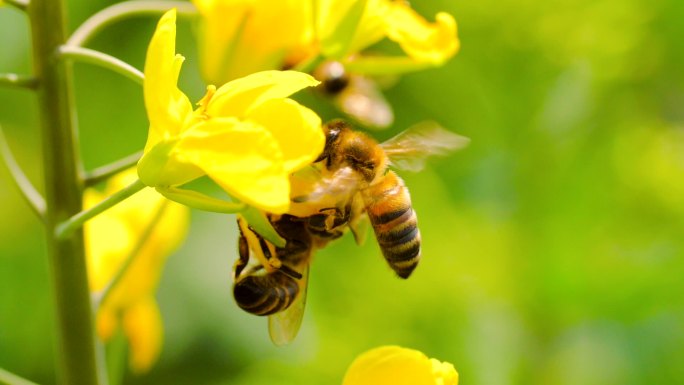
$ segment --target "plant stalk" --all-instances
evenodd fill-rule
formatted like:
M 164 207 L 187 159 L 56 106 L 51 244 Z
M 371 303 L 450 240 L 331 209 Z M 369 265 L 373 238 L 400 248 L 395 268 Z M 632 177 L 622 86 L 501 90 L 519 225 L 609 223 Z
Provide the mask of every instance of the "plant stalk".
M 37 90 L 42 136 L 46 208 L 46 233 L 54 309 L 56 313 L 56 356 L 58 383 L 72 385 L 87 385 L 100 384 L 97 371 L 95 338 L 82 230 L 78 230 L 65 239 L 58 239 L 55 234 L 55 226 L 80 211 L 82 204 L 81 166 L 76 133 L 70 64 L 58 60 L 58 48 L 66 42 L 66 24 L 63 0 L 34 0 L 29 3 L 28 10 L 31 26 L 34 73 L 39 82 Z

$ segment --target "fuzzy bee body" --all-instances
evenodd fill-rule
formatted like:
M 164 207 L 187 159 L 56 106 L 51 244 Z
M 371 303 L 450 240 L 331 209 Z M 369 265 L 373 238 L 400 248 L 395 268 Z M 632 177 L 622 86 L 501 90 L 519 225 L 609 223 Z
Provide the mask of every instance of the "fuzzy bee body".
M 296 335 L 302 319 L 305 303 L 309 268 L 314 252 L 350 229 L 359 244 L 364 240 L 364 224 L 369 220 L 383 255 L 389 265 L 400 278 L 408 278 L 419 263 L 421 252 L 421 238 L 408 189 L 400 178 L 387 168 L 390 163 L 414 170 L 420 169 L 425 155 L 445 153 L 466 143 L 463 138 L 434 127 L 411 129 L 382 144 L 362 133 L 351 129 L 344 121 L 334 121 L 325 125 L 326 143 L 323 152 L 310 167 L 291 176 L 291 207 L 286 215 L 267 214 L 267 218 L 286 243 L 282 248 L 276 247 L 253 231 L 242 217 L 238 218 L 240 236 L 238 245 L 240 257 L 234 267 L 234 298 L 241 308 L 253 314 L 269 316 L 269 331 L 272 341 L 278 345 L 290 342 Z M 258 264 L 248 267 L 252 255 Z

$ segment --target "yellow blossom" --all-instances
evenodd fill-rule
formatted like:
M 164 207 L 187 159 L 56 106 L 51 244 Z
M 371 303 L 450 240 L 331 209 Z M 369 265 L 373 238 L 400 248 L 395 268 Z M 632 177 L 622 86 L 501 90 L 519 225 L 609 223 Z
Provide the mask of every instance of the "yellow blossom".
M 209 82 L 216 84 L 222 84 L 230 80 L 259 71 L 282 68 L 282 63 L 287 60 L 289 55 L 293 55 L 312 38 L 312 31 L 310 27 L 313 18 L 312 1 L 291 0 L 263 1 L 255 0 L 195 0 L 194 3 L 202 16 L 202 22 L 199 28 L 203 37 L 199 42 L 199 49 L 202 60 L 203 77 Z
M 129 257 L 135 252 L 132 262 L 118 283 L 104 300 L 97 313 L 97 330 L 100 337 L 105 341 L 111 338 L 118 328 L 122 327 L 130 346 L 130 364 L 133 370 L 138 372 L 147 370 L 156 360 L 160 351 L 162 339 L 162 322 L 154 295 L 166 257 L 174 251 L 184 239 L 187 229 L 189 213 L 186 207 L 169 201 L 151 190 L 143 190 L 85 223 L 85 238 L 90 290 L 100 294 L 109 284 Z M 87 210 L 108 196 L 134 181 L 136 177 L 135 170 L 131 169 L 112 178 L 103 193 L 89 188 L 84 195 L 84 206 Z
M 340 61 L 362 72 L 403 72 L 441 65 L 459 50 L 456 21 L 449 13 L 439 12 L 435 17 L 435 22 L 430 22 L 418 14 L 403 1 L 391 0 L 289 0 L 279 1 L 253 0 L 193 0 L 202 15 L 202 24 L 200 41 L 203 73 L 210 80 L 228 80 L 249 72 L 295 66 L 318 54 L 326 58 Z M 375 57 L 366 57 L 360 52 L 384 38 L 396 42 L 407 56 Z
M 308 75 L 293 71 L 264 71 L 231 81 L 217 89 L 213 86 L 207 87 L 207 93 L 194 111 L 186 95 L 177 88 L 177 80 L 184 57 L 175 53 L 176 13 L 175 9 L 168 12 L 161 18 L 149 46 L 145 66 L 144 97 L 150 123 L 149 134 L 144 155 L 138 165 L 138 174 L 142 182 L 159 190 L 183 184 L 203 175 L 207 175 L 232 196 L 254 207 L 273 213 L 283 213 L 289 208 L 289 174 L 311 163 L 322 151 L 325 139 L 322 131 L 320 118 L 311 110 L 287 97 L 304 88 L 314 86 L 320 83 Z
M 452 364 L 429 358 L 420 351 L 394 346 L 383 346 L 368 351 L 357 357 L 348 369 L 343 381 L 343 385 L 458 385 L 458 374 Z

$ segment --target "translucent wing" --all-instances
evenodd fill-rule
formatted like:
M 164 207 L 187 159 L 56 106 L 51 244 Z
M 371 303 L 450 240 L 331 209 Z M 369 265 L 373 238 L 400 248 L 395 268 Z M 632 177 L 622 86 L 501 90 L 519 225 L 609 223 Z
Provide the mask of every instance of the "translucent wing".
M 470 139 L 460 135 L 455 134 L 443 128 L 437 123 L 430 121 L 426 121 L 414 125 L 392 138 L 381 144 L 390 161 L 391 165 L 399 169 L 409 171 L 418 171 L 423 168 L 426 160 L 429 156 L 443 156 L 468 145 Z
M 280 346 L 288 344 L 294 340 L 300 328 L 305 310 L 306 298 L 309 274 L 309 267 L 308 262 L 302 273 L 302 278 L 298 280 L 299 286 L 299 294 L 292 304 L 288 308 L 281 312 L 269 316 L 268 323 L 269 334 L 272 341 L 275 345 Z
M 392 124 L 394 120 L 393 110 L 383 95 L 377 87 L 374 81 L 368 78 L 360 76 L 350 76 L 349 83 L 346 87 L 333 97 L 334 104 L 342 111 L 349 115 L 363 125 L 373 128 L 385 128 Z
M 356 192 L 356 188 L 360 182 L 359 175 L 352 168 L 347 166 L 339 169 L 329 175 L 325 175 L 319 174 L 318 178 L 312 178 L 308 176 L 299 178 L 295 174 L 291 179 L 292 191 L 297 193 L 293 194 L 292 201 L 296 203 L 310 202 L 312 201 L 316 202 L 324 200 L 329 197 L 335 201 L 339 201 L 341 196 L 348 195 L 353 192 Z

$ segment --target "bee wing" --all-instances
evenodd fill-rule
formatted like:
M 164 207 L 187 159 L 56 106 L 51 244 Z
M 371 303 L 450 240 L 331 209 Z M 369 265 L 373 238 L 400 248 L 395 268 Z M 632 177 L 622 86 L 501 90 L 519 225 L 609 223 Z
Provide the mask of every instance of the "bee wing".
M 352 168 L 347 166 L 337 170 L 329 176 L 321 176 L 315 179 L 296 181 L 297 189 L 298 192 L 303 192 L 303 194 L 293 197 L 292 201 L 296 203 L 300 203 L 312 201 L 322 201 L 329 197 L 334 201 L 339 201 L 340 196 L 347 195 L 351 192 L 355 192 L 357 187 L 360 182 L 359 175 Z
M 427 158 L 434 155 L 443 156 L 468 145 L 470 139 L 460 135 L 455 134 L 443 128 L 435 122 L 429 121 L 425 121 L 414 125 L 390 139 L 381 144 L 390 161 L 390 164 L 399 169 L 407 171 L 419 171 L 423 168 Z
M 288 344 L 294 340 L 300 328 L 304 314 L 305 308 L 309 274 L 309 265 L 307 264 L 302 273 L 302 278 L 298 280 L 299 286 L 299 294 L 292 304 L 286 309 L 278 313 L 269 316 L 268 323 L 269 334 L 272 341 L 275 345 L 280 346 Z
M 349 85 L 342 90 L 338 95 L 334 96 L 333 102 L 340 110 L 349 115 L 363 125 L 376 128 L 385 128 L 392 124 L 394 120 L 393 110 L 374 81 L 368 78 L 356 75 L 350 77 Z

